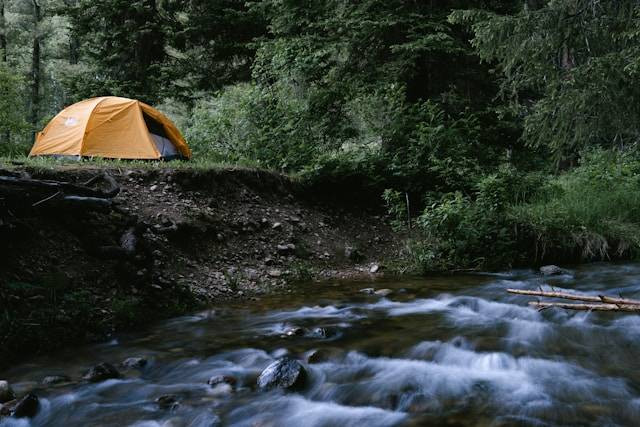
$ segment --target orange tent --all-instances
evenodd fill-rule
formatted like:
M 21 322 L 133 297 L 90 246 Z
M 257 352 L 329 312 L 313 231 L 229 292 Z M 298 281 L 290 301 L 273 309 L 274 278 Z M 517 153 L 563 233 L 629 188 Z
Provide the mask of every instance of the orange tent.
M 191 152 L 180 132 L 168 118 L 155 109 L 139 101 L 120 97 L 100 97 L 85 100 L 67 107 L 51 120 L 41 133 L 37 134 L 35 143 L 30 152 L 29 156 L 46 155 L 60 155 L 130 159 L 157 159 L 190 158 Z

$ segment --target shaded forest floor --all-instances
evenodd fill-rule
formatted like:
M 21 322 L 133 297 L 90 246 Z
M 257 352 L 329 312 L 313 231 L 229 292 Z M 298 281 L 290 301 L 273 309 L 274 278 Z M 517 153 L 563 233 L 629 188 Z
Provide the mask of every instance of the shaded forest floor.
M 390 228 L 377 200 L 372 201 L 362 194 L 342 194 L 340 188 L 307 187 L 284 176 L 259 170 L 241 169 L 163 169 L 111 168 L 106 171 L 117 181 L 122 191 L 115 199 L 115 209 L 100 211 L 80 209 L 56 209 L 45 204 L 17 210 L 0 202 L 0 324 L 0 365 L 29 353 L 47 351 L 72 342 L 104 339 L 115 331 L 153 320 L 181 314 L 216 301 L 232 298 L 253 299 L 266 292 L 285 291 L 297 281 L 380 276 L 385 263 L 397 257 L 402 241 Z M 82 183 L 106 169 L 79 165 L 53 168 L 13 167 L 14 172 L 25 172 L 34 178 Z M 135 230 L 137 241 L 135 253 L 126 256 L 108 249 L 118 247 L 126 230 Z

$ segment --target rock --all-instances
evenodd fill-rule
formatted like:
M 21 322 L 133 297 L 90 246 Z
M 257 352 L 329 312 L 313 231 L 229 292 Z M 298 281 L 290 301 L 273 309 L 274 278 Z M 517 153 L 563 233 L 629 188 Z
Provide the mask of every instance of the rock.
M 167 395 L 162 395 L 158 397 L 155 401 L 157 405 L 161 408 L 166 409 L 172 409 L 179 405 L 178 397 L 176 395 L 170 394 L 165 394 Z
M 349 246 L 345 246 L 345 251 L 344 253 L 346 258 L 352 261 L 356 262 L 360 261 L 365 258 L 364 257 L 357 248 Z
M 313 351 L 308 357 L 307 361 L 311 364 L 322 363 L 338 359 L 344 357 L 344 350 L 338 348 L 332 347 L 325 347 Z
M 374 294 L 383 297 L 385 297 L 393 293 L 394 292 L 390 289 L 381 289 L 375 291 Z
M 34 417 L 37 413 L 39 408 L 39 400 L 37 396 L 31 393 L 30 393 L 20 399 L 14 408 L 12 413 L 13 417 L 20 418 L 26 417 L 30 418 Z
M 300 327 L 290 327 L 292 328 L 288 328 L 285 332 L 285 335 L 290 336 L 302 336 L 306 333 L 305 332 L 304 328 Z
M 369 271 L 370 273 L 375 274 L 382 270 L 382 266 L 381 266 L 377 264 L 373 264 L 370 268 Z
M 146 366 L 148 362 L 147 359 L 140 357 L 132 357 L 125 359 L 121 364 L 121 366 L 127 369 L 140 369 Z
M 290 254 L 294 252 L 295 252 L 296 248 L 295 244 L 291 243 L 286 244 L 282 245 L 277 245 L 277 250 L 279 254 L 284 255 Z
M 40 382 L 44 385 L 52 385 L 70 382 L 71 378 L 65 375 L 50 375 L 52 376 L 47 376 L 43 378 L 44 379 Z
M 303 387 L 306 380 L 306 369 L 296 360 L 288 357 L 284 357 L 268 365 L 259 376 L 257 382 L 258 386 L 262 389 L 278 388 L 289 389 L 297 389 Z
M 282 274 L 283 273 L 279 270 L 275 269 L 273 270 L 269 270 L 268 275 L 271 277 L 280 277 Z
M 282 224 L 279 222 L 277 222 L 273 224 L 271 228 L 275 230 L 282 228 Z
M 150 191 L 155 191 L 158 187 L 158 185 L 154 185 L 156 184 L 152 185 L 150 188 Z
M 360 289 L 359 292 L 362 293 L 370 295 L 373 295 L 375 293 L 375 289 L 373 288 L 362 288 L 364 289 Z
M 210 378 L 207 382 L 210 386 L 214 387 L 220 384 L 227 384 L 233 387 L 235 387 L 237 383 L 237 382 L 236 378 L 231 376 L 225 375 L 215 375 Z
M 555 265 L 546 265 L 541 267 L 540 268 L 540 273 L 545 276 L 560 275 L 568 273 L 568 271 L 559 267 Z
M 0 380 L 0 403 L 3 403 L 8 402 L 15 399 L 16 398 L 15 394 L 13 390 L 8 382 L 4 380 Z
M 310 331 L 310 335 L 313 337 L 318 338 L 326 338 L 329 336 L 330 332 L 325 328 L 319 327 L 317 327 Z
M 264 264 L 267 266 L 270 266 L 275 264 L 275 260 L 274 259 L 270 257 L 266 257 L 264 260 Z
M 120 378 L 120 374 L 116 368 L 112 365 L 108 363 L 100 363 L 87 371 L 82 378 L 90 382 L 99 382 L 104 381 L 109 379 Z

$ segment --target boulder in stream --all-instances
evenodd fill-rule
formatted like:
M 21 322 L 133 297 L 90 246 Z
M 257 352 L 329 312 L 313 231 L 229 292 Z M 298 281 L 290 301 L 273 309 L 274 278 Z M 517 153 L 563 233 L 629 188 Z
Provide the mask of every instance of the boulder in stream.
M 112 365 L 108 363 L 101 363 L 93 367 L 88 370 L 82 378 L 90 382 L 99 382 L 104 381 L 109 379 L 120 378 L 121 376 L 120 372 Z
M 540 267 L 539 271 L 542 275 L 547 276 L 560 275 L 569 273 L 568 272 L 568 271 L 555 265 L 547 265 Z
M 257 383 L 261 389 L 279 388 L 286 389 L 297 389 L 303 387 L 307 376 L 306 371 L 302 364 L 296 360 L 288 357 L 284 357 L 275 361 L 265 368 L 258 378 Z
M 126 369 L 140 369 L 144 368 L 147 364 L 148 363 L 147 359 L 140 357 L 130 357 L 126 359 L 121 363 L 122 367 Z
M 4 380 L 0 380 L 0 403 L 3 403 L 8 402 L 15 399 L 15 394 L 13 390 L 8 382 Z
M 15 406 L 12 412 L 12 416 L 17 418 L 21 418 L 26 417 L 30 418 L 34 417 L 37 413 L 39 409 L 39 399 L 35 394 L 29 393 L 19 400 Z
M 176 395 L 170 394 L 165 394 L 167 395 L 162 395 L 157 398 L 156 398 L 155 402 L 157 403 L 160 408 L 167 409 L 172 409 L 178 406 L 179 404 L 178 398 Z

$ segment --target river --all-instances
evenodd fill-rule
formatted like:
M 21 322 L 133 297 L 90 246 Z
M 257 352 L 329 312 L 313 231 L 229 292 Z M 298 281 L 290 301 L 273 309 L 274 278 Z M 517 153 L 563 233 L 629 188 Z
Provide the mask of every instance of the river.
M 525 270 L 502 273 L 364 282 L 313 283 L 301 285 L 288 294 L 261 297 L 258 301 L 227 304 L 204 312 L 167 321 L 98 345 L 74 347 L 18 365 L 0 375 L 11 382 L 17 393 L 32 391 L 40 397 L 40 411 L 34 419 L 3 419 L 0 426 L 131 426 L 140 427 L 217 426 L 410 426 L 433 425 L 468 426 L 527 426 L 640 425 L 640 333 L 640 316 L 547 310 L 540 312 L 527 307 L 528 298 L 506 294 L 505 288 L 533 289 L 543 286 L 632 297 L 640 293 L 640 264 L 596 264 L 572 270 L 572 274 L 546 277 Z M 255 380 L 266 366 L 284 354 L 300 360 L 308 373 L 305 387 L 297 392 L 257 389 Z M 116 364 L 133 355 L 148 359 L 146 367 L 126 371 L 124 377 L 94 384 L 78 381 L 45 387 L 40 383 L 45 375 L 65 375 L 78 380 L 86 369 L 100 361 Z M 209 386 L 206 381 L 217 374 L 235 378 L 236 385 Z M 394 291 L 386 297 L 359 292 L 369 287 Z M 160 406 L 155 400 L 162 395 L 173 395 L 177 403 Z

